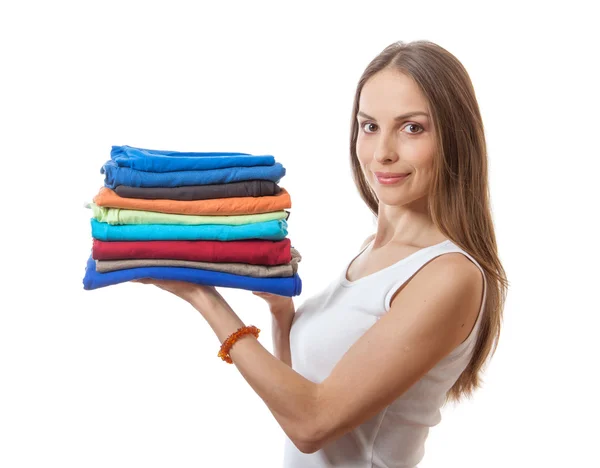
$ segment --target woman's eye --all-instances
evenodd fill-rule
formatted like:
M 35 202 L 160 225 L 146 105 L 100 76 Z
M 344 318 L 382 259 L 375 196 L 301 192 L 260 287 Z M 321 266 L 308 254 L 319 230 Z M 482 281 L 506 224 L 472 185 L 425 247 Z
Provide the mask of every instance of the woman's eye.
M 417 128 L 422 130 L 420 131 L 410 131 L 407 133 L 412 134 L 417 134 L 422 132 L 423 131 L 423 127 L 418 124 L 416 124 L 412 123 L 407 125 L 403 128 L 412 128 L 416 127 Z M 361 126 L 361 127 L 365 133 L 373 133 L 371 132 L 375 130 L 369 131 L 368 130 L 367 132 L 366 127 L 371 126 L 377 127 L 377 125 L 373 123 L 369 122 L 364 122 Z
M 416 124 L 409 124 L 404 128 L 413 127 L 417 127 L 422 129 L 422 127 L 420 125 Z M 419 133 L 421 132 L 416 132 L 416 133 L 411 131 L 411 132 L 408 133 L 410 134 L 414 134 Z
M 365 130 L 365 126 L 367 126 L 371 125 L 375 126 L 377 125 L 369 122 L 366 122 L 361 125 L 361 126 L 363 130 Z M 368 133 L 372 133 L 370 132 L 365 132 Z

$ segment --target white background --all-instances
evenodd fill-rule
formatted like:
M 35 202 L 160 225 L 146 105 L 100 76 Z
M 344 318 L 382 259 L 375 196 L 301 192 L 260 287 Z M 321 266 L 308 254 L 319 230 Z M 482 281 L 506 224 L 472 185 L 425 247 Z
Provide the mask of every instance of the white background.
M 104 183 L 99 168 L 109 157 L 111 144 L 185 151 L 233 151 L 274 155 L 288 170 L 281 183 L 293 196 L 288 235 L 304 257 L 299 267 L 304 286 L 297 306 L 335 278 L 376 225 L 352 183 L 348 154 L 351 105 L 357 81 L 369 61 L 391 42 L 427 39 L 444 46 L 464 64 L 474 84 L 484 120 L 489 151 L 491 193 L 500 254 L 511 283 L 500 345 L 473 400 L 443 410 L 442 423 L 430 431 L 422 467 L 535 467 L 599 466 L 596 368 L 598 354 L 598 231 L 598 116 L 599 94 L 597 18 L 588 7 L 594 2 L 476 2 L 299 2 L 72 2 L 57 1 L 4 3 L 0 10 L 1 61 L 2 277 L 0 328 L 0 467 L 281 467 L 284 433 L 265 405 L 236 369 L 217 358 L 219 340 L 200 314 L 183 301 L 157 288 L 131 283 L 84 292 L 81 281 L 91 246 L 90 211 L 83 207 Z M 272 352 L 270 313 L 263 301 L 246 291 L 219 288 L 244 322 L 263 329 L 259 341 Z

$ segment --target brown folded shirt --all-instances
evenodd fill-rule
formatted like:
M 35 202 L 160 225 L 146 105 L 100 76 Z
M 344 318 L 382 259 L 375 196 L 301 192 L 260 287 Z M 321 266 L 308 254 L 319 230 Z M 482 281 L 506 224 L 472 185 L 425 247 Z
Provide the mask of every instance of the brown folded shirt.
M 119 270 L 141 267 L 161 266 L 194 268 L 215 271 L 230 273 L 238 275 L 264 278 L 269 277 L 288 277 L 292 276 L 297 272 L 298 266 L 298 262 L 301 261 L 301 255 L 295 248 L 291 247 L 292 260 L 288 263 L 280 265 L 268 266 L 270 265 L 257 265 L 241 263 L 221 263 L 189 261 L 185 260 L 157 259 L 139 259 L 117 260 L 95 260 L 96 264 L 96 271 L 103 273 Z
M 291 208 L 291 199 L 289 193 L 281 186 L 278 195 L 257 197 L 235 197 L 218 199 L 198 200 L 177 200 L 161 199 L 153 200 L 129 198 L 124 198 L 108 187 L 102 186 L 97 194 L 93 199 L 94 203 L 99 206 L 178 214 L 218 215 L 256 214 L 283 210 Z

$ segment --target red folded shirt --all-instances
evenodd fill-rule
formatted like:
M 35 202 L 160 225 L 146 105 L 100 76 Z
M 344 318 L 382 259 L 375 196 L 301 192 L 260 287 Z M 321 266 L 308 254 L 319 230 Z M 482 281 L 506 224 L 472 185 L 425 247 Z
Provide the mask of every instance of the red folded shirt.
M 206 240 L 190 241 L 103 241 L 93 238 L 92 257 L 95 260 L 140 259 L 174 259 L 222 263 L 226 262 L 235 263 L 243 263 L 259 265 L 277 265 L 291 262 L 291 242 L 289 238 L 276 241 L 258 239 L 254 240 L 232 241 L 210 241 Z

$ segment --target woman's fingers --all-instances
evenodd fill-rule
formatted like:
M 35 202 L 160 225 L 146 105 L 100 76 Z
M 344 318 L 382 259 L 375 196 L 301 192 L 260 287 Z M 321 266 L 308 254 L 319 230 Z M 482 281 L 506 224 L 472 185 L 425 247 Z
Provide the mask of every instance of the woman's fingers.
M 269 293 L 255 291 L 251 292 L 255 295 L 263 297 L 272 297 L 273 295 Z

